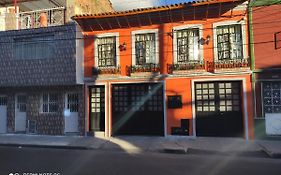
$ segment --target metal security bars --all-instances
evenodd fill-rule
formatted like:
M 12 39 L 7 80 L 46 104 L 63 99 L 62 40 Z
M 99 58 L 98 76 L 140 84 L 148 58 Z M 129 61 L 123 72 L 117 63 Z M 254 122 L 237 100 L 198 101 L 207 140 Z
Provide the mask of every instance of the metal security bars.
M 43 113 L 47 113 L 58 112 L 58 94 L 43 94 L 42 97 L 42 111 Z
M 156 63 L 156 48 L 155 37 L 155 33 L 149 33 L 145 34 L 136 34 L 135 37 L 135 45 L 136 61 L 136 65 L 143 65 L 151 63 Z
M 199 29 L 198 28 L 194 28 L 190 29 L 176 30 L 177 42 L 177 60 L 176 60 L 178 64 L 182 63 L 186 63 L 190 61 L 199 60 Z
M 219 26 L 216 28 L 217 36 L 217 42 L 218 60 L 232 59 L 243 58 L 243 46 L 242 39 L 241 26 L 240 24 L 237 24 L 233 25 Z
M 114 66 L 115 68 L 116 64 L 116 38 L 115 36 L 113 37 L 107 37 L 99 38 L 97 39 L 98 57 L 98 67 L 103 67 Z

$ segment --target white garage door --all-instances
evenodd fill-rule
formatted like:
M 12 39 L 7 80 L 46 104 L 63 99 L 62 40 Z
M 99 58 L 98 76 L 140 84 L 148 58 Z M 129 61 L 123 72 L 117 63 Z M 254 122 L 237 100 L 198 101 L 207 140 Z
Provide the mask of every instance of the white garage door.
M 7 131 L 7 97 L 5 96 L 0 96 L 0 133 L 6 133 Z

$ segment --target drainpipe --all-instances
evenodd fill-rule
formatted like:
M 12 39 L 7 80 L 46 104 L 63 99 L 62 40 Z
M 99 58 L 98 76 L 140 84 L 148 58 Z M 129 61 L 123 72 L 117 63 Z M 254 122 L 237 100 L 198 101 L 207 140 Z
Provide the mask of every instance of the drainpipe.
M 254 118 L 257 118 L 256 96 L 255 75 L 255 63 L 254 46 L 253 30 L 252 19 L 253 21 L 252 13 L 252 9 L 251 4 L 252 0 L 250 0 L 248 6 L 248 25 L 249 37 L 250 55 L 251 66 L 252 74 L 251 78 L 252 86 L 253 103 L 254 105 Z

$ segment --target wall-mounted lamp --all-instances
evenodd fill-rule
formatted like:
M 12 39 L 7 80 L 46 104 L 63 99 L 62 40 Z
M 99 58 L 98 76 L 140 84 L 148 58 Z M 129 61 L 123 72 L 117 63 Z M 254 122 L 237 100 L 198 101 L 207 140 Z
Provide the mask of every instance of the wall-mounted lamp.
M 211 37 L 210 35 L 207 35 L 206 38 L 201 38 L 199 42 L 200 42 L 201 45 L 205 45 L 204 44 L 208 45 L 210 41 Z
M 126 49 L 126 44 L 127 43 L 123 42 L 124 43 L 119 45 L 119 50 L 121 51 L 125 51 Z

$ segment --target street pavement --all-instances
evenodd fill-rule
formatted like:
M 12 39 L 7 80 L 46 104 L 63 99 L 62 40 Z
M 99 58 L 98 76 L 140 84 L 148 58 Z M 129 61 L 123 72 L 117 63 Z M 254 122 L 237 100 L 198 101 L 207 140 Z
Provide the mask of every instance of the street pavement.
M 105 138 L 99 137 L 67 136 L 43 136 L 19 134 L 0 134 L 0 146 L 31 147 L 56 148 L 71 149 L 84 149 L 107 150 L 119 150 L 124 151 L 130 154 L 136 154 L 146 152 L 160 152 L 184 154 L 195 152 L 229 154 L 255 154 L 265 153 L 272 158 L 281 158 L 281 139 L 269 140 L 260 140 L 248 141 L 242 138 L 229 138 L 207 137 L 190 137 L 178 136 L 156 137 L 132 136 L 124 136 Z
M 156 152 L 144 152 L 136 154 L 127 153 L 126 151 L 104 150 L 99 149 L 95 150 L 67 149 L 44 148 L 24 147 L 18 147 L 0 146 L 0 175 L 73 175 L 159 175 L 202 175 L 206 174 L 211 175 L 281 175 L 281 159 L 274 159 L 266 157 L 245 157 L 233 155 L 225 155 L 215 154 L 211 155 L 201 154 L 164 154 Z

